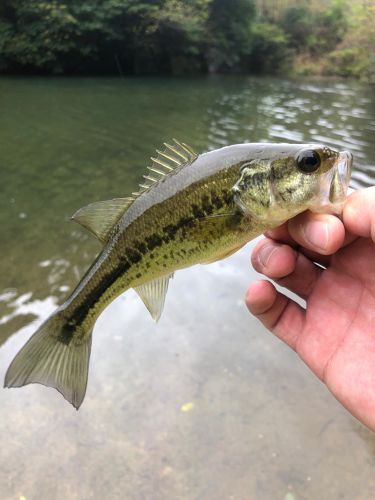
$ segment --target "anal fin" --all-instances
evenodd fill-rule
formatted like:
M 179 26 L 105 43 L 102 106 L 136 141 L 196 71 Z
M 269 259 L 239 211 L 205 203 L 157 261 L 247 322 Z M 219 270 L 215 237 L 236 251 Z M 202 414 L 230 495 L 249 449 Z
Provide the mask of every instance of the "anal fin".
M 172 273 L 148 282 L 142 285 L 135 287 L 134 289 L 142 300 L 149 311 L 153 319 L 157 322 L 160 317 L 164 307 L 165 299 L 168 288 L 169 280 L 173 275 Z

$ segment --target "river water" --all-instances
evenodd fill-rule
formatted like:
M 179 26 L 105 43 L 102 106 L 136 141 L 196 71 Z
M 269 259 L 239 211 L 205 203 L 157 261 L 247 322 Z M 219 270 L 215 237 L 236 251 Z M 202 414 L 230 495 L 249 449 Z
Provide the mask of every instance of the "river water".
M 362 499 L 375 497 L 375 437 L 341 407 L 292 352 L 268 333 L 246 311 L 242 300 L 248 283 L 257 276 L 248 263 L 253 242 L 234 256 L 209 266 L 198 266 L 177 273 L 170 286 L 163 316 L 156 326 L 132 290 L 109 305 L 95 326 L 87 397 L 78 413 L 55 391 L 39 386 L 0 391 L 0 499 L 178 499 L 237 500 Z M 356 163 L 351 186 L 356 189 L 375 183 L 375 88 L 351 82 L 315 82 L 243 77 L 214 77 L 198 79 L 48 79 L 0 78 L 0 252 L 0 374 L 1 380 L 11 359 L 36 328 L 75 285 L 100 248 L 96 241 L 68 219 L 76 209 L 93 201 L 125 196 L 135 189 L 154 149 L 173 137 L 188 143 L 198 152 L 240 142 L 320 142 L 353 152 Z

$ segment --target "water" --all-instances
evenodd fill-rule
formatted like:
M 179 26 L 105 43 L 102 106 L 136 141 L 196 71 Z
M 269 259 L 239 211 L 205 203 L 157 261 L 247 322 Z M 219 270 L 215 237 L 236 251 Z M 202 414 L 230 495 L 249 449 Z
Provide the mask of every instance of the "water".
M 39 386 L 0 391 L 0 498 L 5 499 L 154 499 L 352 499 L 374 498 L 375 438 L 350 416 L 309 372 L 298 358 L 250 317 L 243 306 L 244 290 L 256 274 L 248 267 L 252 244 L 223 262 L 178 272 L 171 284 L 163 317 L 156 327 L 132 291 L 117 299 L 102 315 L 95 328 L 88 390 L 83 406 L 77 414 L 55 391 Z M 351 150 L 355 156 L 354 189 L 375 183 L 375 101 L 372 88 L 355 83 L 294 81 L 234 77 L 197 79 L 0 79 L 0 225 L 2 233 L 0 271 L 0 379 L 12 358 L 31 333 L 73 287 L 100 248 L 96 241 L 68 219 L 75 210 L 92 201 L 126 195 L 136 188 L 149 157 L 164 140 L 175 137 L 202 151 L 240 142 L 275 141 L 324 142 L 332 146 Z

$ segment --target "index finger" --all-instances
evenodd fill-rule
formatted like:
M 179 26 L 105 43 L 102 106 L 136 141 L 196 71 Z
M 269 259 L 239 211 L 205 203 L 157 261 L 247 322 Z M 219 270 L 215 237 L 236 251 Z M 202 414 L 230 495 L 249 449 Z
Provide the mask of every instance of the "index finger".
M 293 239 L 289 232 L 288 225 L 288 221 L 273 229 L 267 230 L 264 234 L 265 236 L 274 240 L 280 242 L 290 245 L 290 246 L 294 247 L 298 246 L 297 242 Z
M 328 256 L 333 254 L 344 244 L 345 236 L 345 230 L 343 224 L 340 219 L 333 215 L 327 214 L 313 213 L 310 211 L 305 211 L 280 226 L 265 233 L 267 237 L 289 245 L 294 248 L 299 247 L 299 250 L 310 258 L 316 258 L 320 260 L 322 256 Z
M 375 187 L 371 187 L 369 188 L 357 191 L 351 194 L 344 206 L 343 215 L 344 223 L 348 230 L 358 236 L 370 238 L 375 242 Z

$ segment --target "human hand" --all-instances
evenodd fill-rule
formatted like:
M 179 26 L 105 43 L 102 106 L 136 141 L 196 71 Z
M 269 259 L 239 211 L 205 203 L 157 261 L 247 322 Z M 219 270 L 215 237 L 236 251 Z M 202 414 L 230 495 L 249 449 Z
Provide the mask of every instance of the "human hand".
M 326 385 L 336 398 L 356 417 L 371 429 L 375 431 L 375 187 L 355 192 L 349 196 L 344 206 L 342 220 L 335 216 L 305 212 L 276 229 L 266 233 L 266 238 L 257 244 L 252 254 L 252 263 L 255 269 L 296 294 L 306 301 L 306 309 L 276 290 L 269 281 L 257 281 L 251 284 L 246 295 L 246 306 L 266 327 L 298 353 L 301 358 Z

